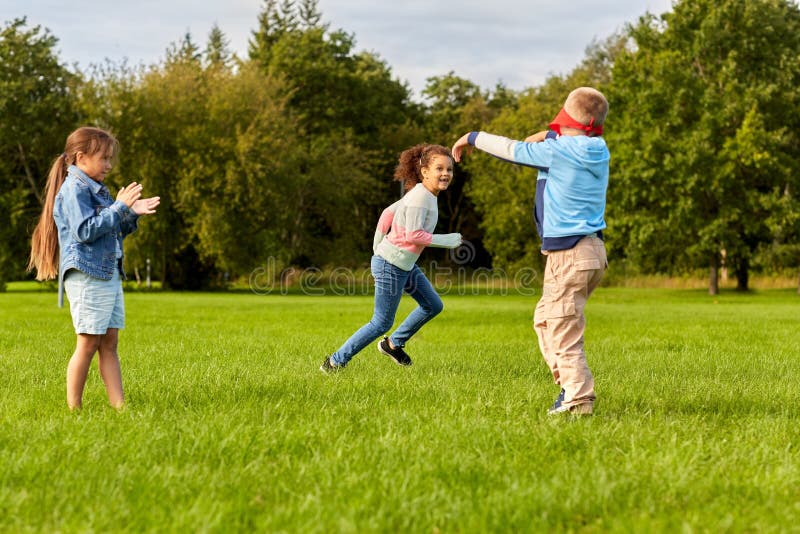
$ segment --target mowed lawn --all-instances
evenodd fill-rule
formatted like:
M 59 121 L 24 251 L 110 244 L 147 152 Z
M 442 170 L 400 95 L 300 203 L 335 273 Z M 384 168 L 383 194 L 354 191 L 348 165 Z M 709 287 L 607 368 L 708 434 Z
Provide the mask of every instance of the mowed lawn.
M 372 315 L 372 297 L 234 294 L 126 293 L 127 327 L 122 333 L 120 349 L 128 406 L 119 413 L 110 408 L 95 363 L 92 367 L 81 413 L 69 413 L 64 400 L 65 367 L 75 344 L 68 310 L 55 308 L 55 293 L 16 290 L 0 295 L 0 532 L 798 532 L 800 526 L 800 297 L 791 289 L 710 297 L 704 291 L 600 288 L 588 304 L 587 352 L 596 378 L 596 414 L 588 419 L 545 415 L 558 391 L 540 357 L 530 321 L 537 296 L 445 294 L 445 312 L 426 326 L 407 347 L 415 365 L 403 369 L 369 346 L 340 374 L 326 377 L 318 369 L 321 361 Z M 411 299 L 403 299 L 401 315 L 411 310 Z

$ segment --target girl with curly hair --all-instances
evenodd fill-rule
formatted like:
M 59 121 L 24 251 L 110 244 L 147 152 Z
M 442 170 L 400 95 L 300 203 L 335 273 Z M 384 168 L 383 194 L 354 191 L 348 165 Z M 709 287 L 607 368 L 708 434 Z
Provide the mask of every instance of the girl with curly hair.
M 400 366 L 409 366 L 413 363 L 404 348 L 408 340 L 425 324 L 443 310 L 443 302 L 416 262 L 425 247 L 457 248 L 462 242 L 461 233 L 433 234 L 438 218 L 437 198 L 439 193 L 447 189 L 453 178 L 453 159 L 449 149 L 440 145 L 420 144 L 401 152 L 393 178 L 403 184 L 406 192 L 402 198 L 385 209 L 379 219 L 374 237 L 371 270 L 375 283 L 375 299 L 373 318 L 358 330 L 336 351 L 324 360 L 320 369 L 327 374 L 343 369 L 355 355 L 392 327 L 402 294 L 407 293 L 418 303 L 418 307 L 411 312 L 390 336 L 384 336 L 377 348 Z

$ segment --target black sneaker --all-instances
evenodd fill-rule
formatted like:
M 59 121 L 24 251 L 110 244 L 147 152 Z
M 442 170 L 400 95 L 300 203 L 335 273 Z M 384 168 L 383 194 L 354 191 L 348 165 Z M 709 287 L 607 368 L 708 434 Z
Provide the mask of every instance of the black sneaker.
M 400 347 L 391 348 L 388 337 L 384 337 L 378 344 L 378 350 L 382 353 L 390 357 L 396 364 L 403 366 L 408 366 L 412 365 L 412 360 L 404 350 Z
M 337 372 L 341 370 L 344 366 L 336 364 L 332 362 L 330 357 L 327 357 L 323 362 L 321 366 L 320 365 L 320 370 L 324 373 L 328 374 L 332 374 Z

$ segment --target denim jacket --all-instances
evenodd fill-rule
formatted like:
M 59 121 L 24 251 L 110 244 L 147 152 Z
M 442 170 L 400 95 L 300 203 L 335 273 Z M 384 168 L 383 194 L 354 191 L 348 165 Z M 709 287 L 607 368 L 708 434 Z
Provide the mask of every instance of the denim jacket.
M 76 166 L 71 165 L 65 180 L 56 196 L 53 213 L 58 232 L 60 255 L 58 305 L 63 307 L 64 275 L 71 268 L 77 269 L 93 277 L 105 280 L 111 279 L 116 268 L 124 278 L 122 267 L 122 242 L 125 236 L 136 230 L 138 217 L 125 203 L 113 200 L 107 187 L 101 183 L 92 179 Z

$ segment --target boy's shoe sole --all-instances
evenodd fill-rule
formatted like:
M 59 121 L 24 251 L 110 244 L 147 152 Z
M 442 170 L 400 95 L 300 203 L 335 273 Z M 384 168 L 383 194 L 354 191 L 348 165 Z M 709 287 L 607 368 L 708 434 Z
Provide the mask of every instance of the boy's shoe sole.
M 582 403 L 584 404 L 573 405 L 569 410 L 569 415 L 575 415 L 579 416 L 592 415 L 593 413 L 593 407 L 592 403 Z
M 568 407 L 558 403 L 548 410 L 548 415 L 568 414 L 578 416 L 593 415 L 593 403 L 584 403 Z

